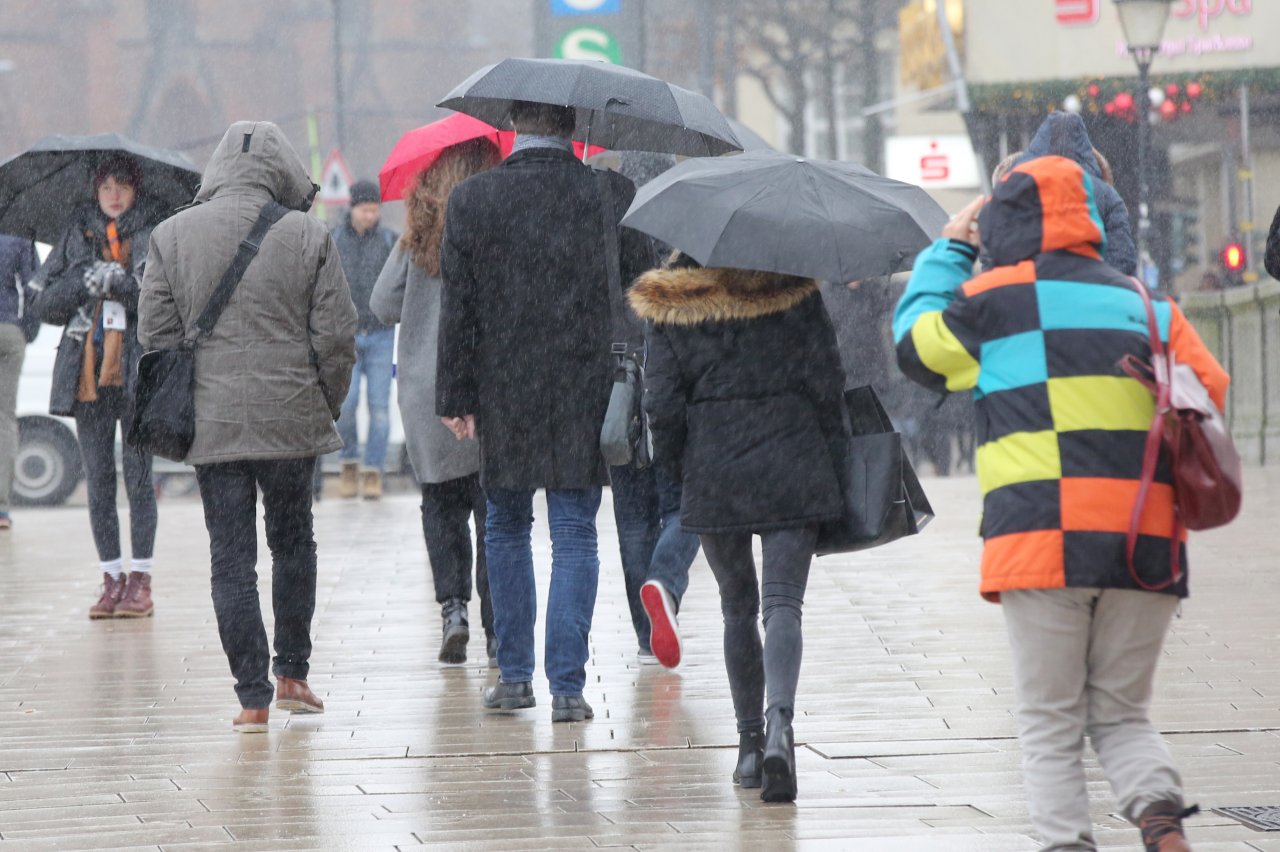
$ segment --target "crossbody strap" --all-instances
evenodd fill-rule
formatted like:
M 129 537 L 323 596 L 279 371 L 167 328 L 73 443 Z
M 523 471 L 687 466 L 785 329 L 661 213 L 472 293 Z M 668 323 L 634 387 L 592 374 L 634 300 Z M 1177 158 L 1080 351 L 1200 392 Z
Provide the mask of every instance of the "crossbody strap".
M 601 229 L 605 256 L 612 324 L 611 351 L 614 355 L 622 357 L 632 353 L 633 347 L 630 341 L 630 324 L 622 289 L 620 259 L 620 245 L 614 195 L 608 172 L 597 168 L 595 175 L 601 194 L 602 225 Z
M 282 205 L 272 201 L 264 205 L 249 233 L 241 242 L 237 252 L 195 323 L 193 330 L 184 342 L 189 346 L 193 345 L 199 338 L 210 334 L 251 262 L 256 256 L 269 229 L 290 211 Z
M 1134 558 L 1141 520 L 1150 488 L 1154 481 L 1165 430 L 1165 419 L 1170 408 L 1171 392 L 1171 364 L 1159 332 L 1158 322 L 1152 301 L 1145 285 L 1136 279 L 1130 278 L 1144 305 L 1152 356 L 1151 368 L 1156 387 L 1155 414 L 1145 442 L 1141 480 L 1131 516 L 1130 524 L 1126 539 L 1126 560 L 1131 577 L 1143 590 L 1158 591 L 1177 583 L 1181 576 L 1179 555 L 1182 527 L 1175 503 L 1171 540 L 1171 574 L 1168 580 L 1152 585 L 1141 579 L 1134 565 Z M 1171 447 L 1171 452 L 1176 452 L 1176 447 Z

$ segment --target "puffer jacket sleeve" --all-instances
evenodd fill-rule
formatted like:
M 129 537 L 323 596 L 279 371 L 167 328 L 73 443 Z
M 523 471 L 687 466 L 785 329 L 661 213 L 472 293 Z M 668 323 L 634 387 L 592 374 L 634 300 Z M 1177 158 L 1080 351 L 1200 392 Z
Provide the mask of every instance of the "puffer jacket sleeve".
M 335 244 L 326 233 L 321 249 L 316 281 L 312 294 L 308 321 L 311 344 L 322 391 L 334 420 L 338 419 L 341 407 L 349 389 L 355 357 L 355 335 L 357 328 L 357 314 Z
M 834 326 L 820 296 L 816 295 L 810 299 L 813 333 L 807 337 L 804 363 L 806 393 L 812 401 L 818 416 L 820 429 L 827 441 L 835 464 L 840 468 L 847 445 L 847 432 L 843 397 L 846 379 Z
M 971 303 L 963 297 L 960 289 L 971 276 L 978 251 L 973 245 L 941 238 L 918 256 L 908 287 L 895 310 L 893 325 L 899 367 L 908 378 L 938 392 L 967 390 L 976 386 L 980 371 L 980 341 L 976 332 Z
M 648 420 L 653 442 L 654 463 L 674 482 L 682 481 L 682 462 L 687 436 L 687 396 L 676 356 L 669 340 L 661 327 L 649 322 L 647 327 L 643 401 L 643 408 Z
M 397 245 L 384 266 L 373 288 L 370 298 L 370 308 L 380 322 L 391 325 L 401 322 L 404 301 L 410 269 L 409 254 Z
M 38 271 L 32 281 L 33 297 L 31 308 L 43 323 L 55 325 L 65 325 L 71 321 L 80 307 L 92 301 L 92 297 L 84 283 L 84 272 L 92 259 L 83 237 L 75 227 L 68 229 Z
M 177 348 L 185 334 L 181 316 L 173 295 L 173 291 L 163 256 L 156 246 L 153 233 L 137 307 L 138 325 L 137 329 L 139 342 L 145 351 Z
M 1098 180 L 1094 184 L 1098 189 L 1099 195 L 1098 199 L 1107 241 L 1104 256 L 1105 262 L 1125 275 L 1135 275 L 1138 267 L 1137 251 L 1132 232 L 1130 220 L 1127 209 L 1118 192 L 1113 187 Z
M 1280 209 L 1278 209 L 1268 234 L 1264 259 L 1266 271 L 1274 278 L 1280 279 Z
M 1226 395 L 1230 382 L 1230 376 L 1202 341 L 1194 327 L 1186 318 L 1177 304 L 1170 301 L 1169 345 L 1177 362 L 1191 366 L 1219 410 L 1225 413 Z

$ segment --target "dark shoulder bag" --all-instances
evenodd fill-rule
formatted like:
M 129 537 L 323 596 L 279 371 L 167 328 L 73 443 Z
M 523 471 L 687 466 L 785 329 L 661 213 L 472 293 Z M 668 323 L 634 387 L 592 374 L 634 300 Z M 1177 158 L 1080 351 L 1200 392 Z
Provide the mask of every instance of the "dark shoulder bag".
M 647 426 L 642 409 L 643 373 L 638 344 L 632 342 L 631 324 L 622 290 L 619 235 L 612 188 L 606 171 L 600 170 L 595 173 L 602 193 L 602 227 L 612 322 L 611 352 L 610 356 L 613 369 L 613 382 L 608 408 L 601 432 L 600 447 L 606 464 L 612 466 L 630 465 L 640 469 L 647 468 L 651 462 Z
M 257 254 L 266 232 L 290 210 L 275 202 L 269 202 L 262 209 L 248 236 L 241 242 L 236 255 L 192 328 L 176 349 L 156 350 L 145 353 L 139 362 L 133 416 L 126 431 L 125 439 L 130 445 L 156 456 L 175 461 L 183 461 L 189 453 L 195 434 L 194 382 L 195 378 L 195 350 L 200 338 L 210 334 L 248 267 Z

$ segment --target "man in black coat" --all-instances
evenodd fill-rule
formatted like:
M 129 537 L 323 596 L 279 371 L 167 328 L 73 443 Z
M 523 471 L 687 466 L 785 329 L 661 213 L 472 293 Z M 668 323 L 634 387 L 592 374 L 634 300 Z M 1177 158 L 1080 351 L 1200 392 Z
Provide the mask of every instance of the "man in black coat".
M 501 681 L 485 693 L 485 707 L 506 710 L 533 707 L 535 588 L 530 534 L 534 491 L 545 488 L 554 555 L 548 604 L 545 668 L 553 698 L 552 721 L 580 721 L 593 715 L 582 694 L 599 569 L 595 517 L 607 477 L 598 441 L 611 389 L 610 308 L 605 260 L 605 191 L 613 195 L 608 227 L 614 228 L 634 196 L 634 185 L 619 174 L 593 171 L 575 159 L 570 139 L 576 122 L 574 109 L 518 102 L 511 111 L 518 138 L 512 154 L 502 166 L 464 181 L 450 196 L 442 248 L 443 295 L 437 382 L 437 412 L 460 438 L 479 438 L 481 449 L 481 482 L 488 500 L 486 544 Z M 619 234 L 622 274 L 626 282 L 652 264 L 651 243 L 639 233 L 624 228 Z

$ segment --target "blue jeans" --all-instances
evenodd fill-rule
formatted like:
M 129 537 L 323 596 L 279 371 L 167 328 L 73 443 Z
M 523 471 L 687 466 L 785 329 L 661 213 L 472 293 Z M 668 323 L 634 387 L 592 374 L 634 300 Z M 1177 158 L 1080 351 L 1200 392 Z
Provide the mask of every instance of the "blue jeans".
M 360 398 L 361 376 L 365 379 L 367 407 L 369 414 L 369 433 L 365 448 L 364 465 L 380 472 L 384 470 L 387 453 L 389 429 L 389 408 L 395 335 L 394 327 L 356 334 L 356 361 L 348 394 L 343 404 L 337 426 L 344 445 L 339 457 L 344 461 L 356 461 L 359 457 L 359 440 L 357 426 L 357 414 Z
M 585 664 L 589 656 L 588 641 L 597 593 L 599 564 L 595 518 L 603 495 L 600 487 L 575 490 L 547 490 L 546 495 L 552 546 L 552 570 L 546 618 L 544 666 L 553 696 L 581 695 L 586 681 Z M 534 633 L 537 605 L 531 538 L 534 491 L 491 489 L 486 494 L 488 502 L 485 537 L 490 587 L 501 680 L 508 683 L 531 682 L 535 665 Z
M 650 624 L 640 599 L 640 587 L 649 580 L 659 581 L 674 598 L 677 608 L 688 586 L 690 568 L 699 550 L 699 536 L 682 532 L 680 521 L 681 484 L 670 480 L 655 466 L 640 470 L 630 466 L 610 467 L 614 509 L 627 599 L 640 650 L 650 652 Z

